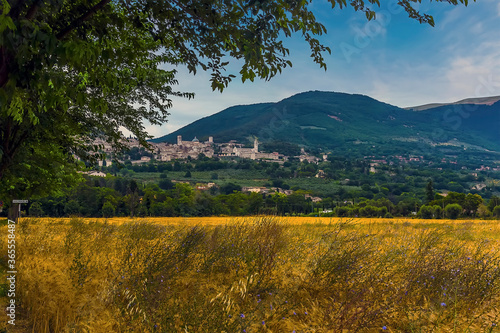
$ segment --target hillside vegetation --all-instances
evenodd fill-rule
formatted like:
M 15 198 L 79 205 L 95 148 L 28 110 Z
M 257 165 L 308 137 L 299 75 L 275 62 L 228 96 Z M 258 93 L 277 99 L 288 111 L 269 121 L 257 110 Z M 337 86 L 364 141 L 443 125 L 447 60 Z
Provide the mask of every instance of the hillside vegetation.
M 261 142 L 279 140 L 307 147 L 321 148 L 341 156 L 359 157 L 365 155 L 398 155 L 411 151 L 418 155 L 437 158 L 449 153 L 458 154 L 461 159 L 471 152 L 479 154 L 486 154 L 495 159 L 500 159 L 500 135 L 498 130 L 500 122 L 500 101 L 490 105 L 476 105 L 468 104 L 446 105 L 419 111 L 407 110 L 381 102 L 367 96 L 332 92 L 312 91 L 295 95 L 276 103 L 269 103 L 231 107 L 218 113 L 196 121 L 170 134 L 152 141 L 176 143 L 177 134 L 187 138 L 205 139 L 213 135 L 215 142 L 227 142 L 232 139 L 244 143 L 252 141 L 251 137 L 258 137 Z

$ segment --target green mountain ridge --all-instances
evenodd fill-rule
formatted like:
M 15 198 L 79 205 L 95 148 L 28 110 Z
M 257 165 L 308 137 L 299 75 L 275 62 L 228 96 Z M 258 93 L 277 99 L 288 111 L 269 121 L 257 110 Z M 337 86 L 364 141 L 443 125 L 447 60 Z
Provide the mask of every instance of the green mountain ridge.
M 198 120 L 168 135 L 152 140 L 156 142 L 176 142 L 177 135 L 182 135 L 185 140 L 197 136 L 201 141 L 213 135 L 215 142 L 226 142 L 236 140 L 244 144 L 252 142 L 255 136 L 260 142 L 281 141 L 293 143 L 308 148 L 317 148 L 340 155 L 355 157 L 370 155 L 402 155 L 411 152 L 416 155 L 432 155 L 486 153 L 495 155 L 500 153 L 500 101 L 490 104 L 453 104 L 417 111 L 400 108 L 363 95 L 333 92 L 311 91 L 297 94 L 276 103 L 268 103 L 234 106 L 215 114 Z

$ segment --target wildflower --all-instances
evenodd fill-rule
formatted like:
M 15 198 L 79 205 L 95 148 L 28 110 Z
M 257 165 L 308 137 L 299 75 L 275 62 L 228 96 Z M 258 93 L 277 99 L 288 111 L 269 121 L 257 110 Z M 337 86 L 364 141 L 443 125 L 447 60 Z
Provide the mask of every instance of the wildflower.
M 245 315 L 244 314 L 240 314 L 241 319 L 242 318 L 245 318 Z
M 262 321 L 262 325 L 265 325 L 265 321 Z
M 305 315 L 308 315 L 307 311 L 306 310 Z
M 447 304 L 443 302 L 442 301 L 441 306 L 445 307 L 446 305 Z
M 382 330 L 387 330 L 387 328 L 388 327 L 384 326 L 383 325 Z
M 293 312 L 294 315 L 296 315 L 296 312 Z

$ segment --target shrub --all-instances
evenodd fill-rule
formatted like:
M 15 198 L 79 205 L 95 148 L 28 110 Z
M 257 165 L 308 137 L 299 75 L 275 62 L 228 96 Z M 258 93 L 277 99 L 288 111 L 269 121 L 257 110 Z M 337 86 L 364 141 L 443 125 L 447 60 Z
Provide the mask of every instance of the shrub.
M 433 211 L 432 207 L 425 205 L 421 207 L 418 213 L 421 218 L 425 219 L 429 219 L 433 218 Z
M 434 205 L 433 207 L 432 205 L 433 214 L 434 218 L 438 218 L 438 219 L 443 217 L 443 209 L 439 206 L 438 205 Z
M 30 216 L 39 217 L 44 215 L 45 214 L 42 208 L 40 203 L 36 202 L 30 206 L 29 211 Z
M 164 190 L 168 190 L 174 188 L 174 185 L 171 180 L 164 178 L 166 179 L 161 179 L 158 184 L 160 188 Z
M 80 210 L 80 206 L 77 200 L 71 200 L 67 202 L 64 208 L 64 213 L 69 216 L 79 214 Z
M 493 212 L 492 212 L 495 217 L 500 218 L 500 205 L 497 206 L 496 205 L 493 209 Z
M 448 204 L 445 208 L 445 213 L 447 217 L 451 219 L 455 219 L 459 216 L 463 209 L 462 208 L 460 205 L 455 203 L 456 204 Z
M 111 202 L 107 201 L 103 204 L 102 209 L 103 216 L 109 218 L 109 217 L 113 217 L 115 214 L 116 208 Z

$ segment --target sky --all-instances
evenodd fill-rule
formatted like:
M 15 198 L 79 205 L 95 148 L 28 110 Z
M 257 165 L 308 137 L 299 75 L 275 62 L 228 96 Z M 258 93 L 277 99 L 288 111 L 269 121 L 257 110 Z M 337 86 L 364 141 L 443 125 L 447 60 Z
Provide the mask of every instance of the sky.
M 269 81 L 259 80 L 242 82 L 239 78 L 234 79 L 223 92 L 213 91 L 210 86 L 210 74 L 199 71 L 195 76 L 179 66 L 177 77 L 179 84 L 175 90 L 195 93 L 195 99 L 174 98 L 168 122 L 160 126 L 145 126 L 150 135 L 158 137 L 168 134 L 196 120 L 216 113 L 234 105 L 250 104 L 266 102 L 276 102 L 301 92 L 315 90 L 362 94 L 399 107 L 405 107 L 437 102 L 452 102 L 467 98 L 500 95 L 500 0 L 470 0 L 467 7 L 423 0 L 418 9 L 433 16 L 436 24 L 432 27 L 410 19 L 405 11 L 394 5 L 398 0 L 381 0 L 381 7 L 376 9 L 378 19 L 367 22 L 365 14 L 351 9 L 332 9 L 326 0 L 313 0 L 311 7 L 317 20 L 326 26 L 327 34 L 319 37 L 320 41 L 332 50 L 331 55 L 325 53 L 326 71 L 312 61 L 307 44 L 297 36 L 285 40 L 285 44 L 290 50 L 290 59 L 294 65 Z M 238 74 L 239 69 L 235 64 L 228 72 Z

